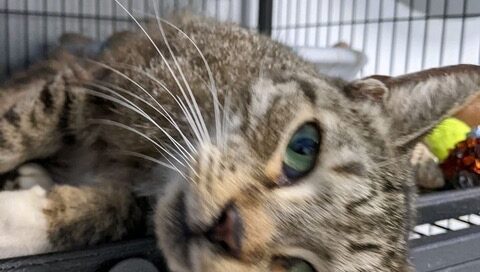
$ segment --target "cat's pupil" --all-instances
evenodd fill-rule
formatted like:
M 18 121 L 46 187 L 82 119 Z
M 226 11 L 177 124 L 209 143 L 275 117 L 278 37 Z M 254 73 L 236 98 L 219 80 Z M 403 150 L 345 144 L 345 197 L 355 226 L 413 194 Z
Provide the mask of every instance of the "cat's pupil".
M 295 152 L 302 155 L 312 155 L 315 151 L 317 144 L 316 142 L 311 139 L 307 138 L 301 138 L 292 143 L 291 143 L 289 147 Z

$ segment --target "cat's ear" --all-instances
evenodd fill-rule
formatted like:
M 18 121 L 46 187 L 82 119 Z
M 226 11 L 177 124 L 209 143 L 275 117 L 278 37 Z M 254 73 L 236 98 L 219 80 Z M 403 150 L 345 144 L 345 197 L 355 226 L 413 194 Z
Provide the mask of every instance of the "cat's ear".
M 470 65 L 457 65 L 422 71 L 397 77 L 375 76 L 353 82 L 346 87 L 345 93 L 353 99 L 369 99 L 382 104 L 386 113 L 392 120 L 392 135 L 397 146 L 411 146 L 418 141 L 445 117 L 453 115 L 461 110 L 463 106 L 474 100 L 480 93 L 480 66 Z

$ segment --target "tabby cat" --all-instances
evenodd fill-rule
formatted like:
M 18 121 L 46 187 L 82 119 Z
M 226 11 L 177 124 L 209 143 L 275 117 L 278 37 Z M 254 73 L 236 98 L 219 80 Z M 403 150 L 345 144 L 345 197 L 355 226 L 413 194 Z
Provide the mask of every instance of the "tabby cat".
M 7 257 L 80 247 L 124 238 L 143 228 L 147 211 L 141 196 L 154 195 L 157 200 L 153 213 L 155 234 L 171 271 L 223 272 L 270 271 L 410 271 L 406 238 L 414 214 L 411 208 L 414 197 L 413 168 L 409 162 L 410 154 L 417 141 L 444 117 L 454 113 L 474 96 L 480 85 L 480 67 L 467 65 L 439 68 L 394 78 L 373 77 L 349 83 L 318 74 L 311 64 L 297 57 L 292 50 L 265 37 L 230 24 L 185 15 L 135 31 L 117 33 L 99 46 L 80 36 L 68 35 L 63 38 L 63 46 L 48 60 L 11 79 L 0 91 L 0 172 L 5 173 L 4 191 L 0 192 L 0 257 Z M 17 177 L 7 178 L 15 170 Z

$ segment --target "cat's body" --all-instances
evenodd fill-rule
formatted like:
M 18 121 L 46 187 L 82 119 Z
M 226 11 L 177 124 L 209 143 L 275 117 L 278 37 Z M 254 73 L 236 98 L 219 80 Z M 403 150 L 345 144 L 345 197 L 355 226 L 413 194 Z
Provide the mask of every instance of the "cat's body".
M 408 160 L 413 143 L 433 125 L 472 94 L 479 81 L 479 68 L 466 66 L 416 74 L 410 77 L 369 79 L 350 84 L 318 75 L 311 65 L 297 57 L 291 50 L 268 39 L 235 26 L 196 18 L 182 17 L 174 23 L 190 37 L 164 23 L 167 44 L 158 28 L 148 29 L 154 43 L 143 33 L 126 32 L 115 35 L 105 43 L 95 61 L 79 60 L 64 51 L 0 91 L 0 172 L 7 172 L 30 160 L 46 158 L 55 181 L 69 185 L 55 185 L 47 191 L 38 187 L 22 191 L 0 192 L 0 201 L 28 198 L 33 201 L 22 202 L 28 214 L 7 226 L 14 213 L 0 210 L 0 256 L 11 256 L 93 244 L 106 240 L 118 240 L 137 229 L 143 220 L 142 211 L 132 192 L 139 188 L 161 187 L 155 212 L 156 234 L 172 271 L 288 271 L 289 267 L 303 262 L 316 271 L 408 271 L 406 236 L 412 215 L 412 169 Z M 285 173 L 285 149 L 295 131 L 309 123 L 320 136 L 312 169 L 300 178 L 289 178 Z M 22 239 L 22 227 L 31 231 L 28 238 Z M 152 157 L 170 166 L 162 167 L 151 161 Z M 195 96 L 199 109 L 192 103 L 189 88 Z M 25 247 L 33 235 L 37 242 Z M 184 110 L 176 103 L 184 100 Z

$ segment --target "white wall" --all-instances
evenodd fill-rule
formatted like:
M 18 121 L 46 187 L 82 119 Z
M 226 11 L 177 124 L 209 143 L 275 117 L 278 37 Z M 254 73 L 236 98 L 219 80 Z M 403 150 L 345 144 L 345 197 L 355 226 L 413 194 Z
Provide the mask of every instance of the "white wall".
M 273 19 L 273 37 L 292 46 L 305 47 L 321 47 L 330 46 L 341 40 L 351 44 L 353 48 L 364 51 L 370 59 L 361 75 L 367 75 L 376 73 L 396 75 L 435 66 L 462 63 L 480 63 L 480 0 L 466 0 L 466 16 L 473 16 L 462 21 L 463 5 L 464 0 L 274 0 Z M 116 29 L 126 28 L 129 24 L 127 16 L 113 0 L 0 0 L 0 80 L 4 78 L 9 64 L 13 71 L 45 55 L 44 43 L 51 44 L 65 31 L 80 32 L 102 40 Z M 173 9 L 188 6 L 192 9 L 223 20 L 234 21 L 255 30 L 258 19 L 258 2 L 263 0 L 153 0 L 159 2 L 164 15 Z M 152 0 L 120 0 L 126 7 L 131 6 L 136 17 L 142 17 L 145 12 L 153 13 Z M 442 17 L 444 13 L 457 18 L 425 20 L 426 3 L 430 3 L 430 16 L 438 16 Z M 124 21 L 96 20 L 95 16 L 124 18 Z M 344 22 L 342 26 L 335 25 L 327 27 L 328 22 Z M 411 13 L 408 7 L 409 1 L 413 2 L 414 8 Z M 416 19 L 410 23 L 405 19 L 411 16 Z M 351 26 L 352 19 L 361 22 Z M 298 25 L 297 29 L 281 27 Z M 29 16 L 20 15 L 26 11 L 30 12 Z M 442 8 L 447 1 L 447 12 Z M 85 18 L 74 18 L 83 14 Z M 379 18 L 385 22 L 377 23 Z M 44 12 L 53 13 L 45 16 Z
M 363 75 L 378 73 L 395 75 L 441 65 L 464 63 L 478 64 L 480 60 L 480 0 L 466 0 L 466 16 L 476 16 L 462 20 L 461 16 L 464 9 L 463 0 L 447 0 L 447 10 L 444 11 L 445 0 L 411 0 L 414 8 L 410 14 L 409 0 L 307 0 L 275 0 L 273 25 L 281 28 L 273 32 L 273 36 L 279 40 L 293 46 L 320 47 L 333 45 L 339 41 L 344 41 L 350 44 L 354 48 L 365 52 L 369 58 L 369 62 L 363 71 Z M 427 1 L 430 6 L 429 16 L 454 16 L 457 18 L 445 19 L 435 19 L 425 20 Z M 319 26 L 329 22 L 344 22 L 342 26 Z M 281 27 L 301 24 L 302 27 L 295 29 Z M 410 23 L 406 20 L 410 15 L 417 20 Z M 352 25 L 352 19 L 363 23 Z M 377 23 L 379 18 L 385 22 Z

